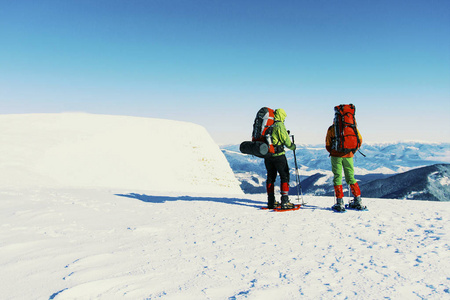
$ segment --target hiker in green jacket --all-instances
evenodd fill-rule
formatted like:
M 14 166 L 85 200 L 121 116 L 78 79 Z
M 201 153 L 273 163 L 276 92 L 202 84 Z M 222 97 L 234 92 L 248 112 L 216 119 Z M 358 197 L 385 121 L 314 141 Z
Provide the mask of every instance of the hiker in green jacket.
M 280 188 L 281 192 L 281 209 L 289 209 L 294 208 L 293 204 L 289 202 L 288 194 L 289 190 L 289 168 L 285 154 L 284 148 L 285 146 L 295 152 L 296 146 L 291 141 L 288 133 L 284 124 L 287 114 L 283 109 L 276 109 L 274 113 L 274 122 L 272 136 L 272 143 L 275 149 L 275 153 L 271 157 L 265 158 L 265 164 L 267 171 L 267 179 L 266 186 L 268 197 L 268 208 L 275 208 L 275 201 L 274 184 L 278 173 L 280 176 L 281 184 Z

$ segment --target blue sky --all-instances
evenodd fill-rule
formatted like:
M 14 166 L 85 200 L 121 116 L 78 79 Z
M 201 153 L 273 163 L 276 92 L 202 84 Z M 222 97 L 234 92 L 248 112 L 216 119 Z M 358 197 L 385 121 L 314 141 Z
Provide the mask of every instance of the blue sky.
M 450 142 L 450 1 L 383 1 L 263 1 L 168 0 L 52 1 L 0 1 L 0 113 L 39 113 L 76 111 L 161 118 L 193 122 L 204 126 L 218 143 L 237 143 L 250 138 L 254 116 L 260 107 L 284 108 L 287 112 L 286 125 L 296 137 L 296 143 L 323 143 L 327 127 L 332 123 L 334 105 L 353 102 L 357 108 L 357 120 L 364 140 L 370 142 L 388 142 L 406 140 L 417 140 L 435 142 Z

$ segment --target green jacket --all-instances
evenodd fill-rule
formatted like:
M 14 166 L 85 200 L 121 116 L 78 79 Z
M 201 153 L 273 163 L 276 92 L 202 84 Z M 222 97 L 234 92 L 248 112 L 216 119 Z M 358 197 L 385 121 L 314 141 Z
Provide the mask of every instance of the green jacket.
M 284 124 L 287 115 L 284 109 L 277 109 L 274 113 L 274 118 L 275 122 L 273 126 L 272 139 L 273 144 L 275 147 L 280 145 L 285 146 L 290 149 L 293 150 L 295 149 L 295 145 L 291 143 L 291 141 L 288 133 Z M 282 151 L 273 155 L 274 157 L 284 155 L 286 151 Z

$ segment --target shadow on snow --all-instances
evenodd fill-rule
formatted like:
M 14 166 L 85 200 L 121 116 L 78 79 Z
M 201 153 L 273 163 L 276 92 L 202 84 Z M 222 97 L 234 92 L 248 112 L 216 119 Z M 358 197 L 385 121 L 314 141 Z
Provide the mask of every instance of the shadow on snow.
M 203 197 L 181 196 L 177 197 L 163 196 L 156 196 L 141 194 L 133 193 L 128 194 L 114 194 L 117 196 L 130 198 L 139 200 L 144 202 L 153 203 L 163 203 L 171 201 L 202 201 L 213 202 L 244 206 L 249 207 L 259 208 L 265 204 L 265 202 L 250 200 L 251 199 L 231 198 L 207 197 Z
M 320 206 L 304 204 L 301 208 L 303 209 L 318 210 L 327 210 L 325 211 L 331 210 L 331 207 L 320 207 Z

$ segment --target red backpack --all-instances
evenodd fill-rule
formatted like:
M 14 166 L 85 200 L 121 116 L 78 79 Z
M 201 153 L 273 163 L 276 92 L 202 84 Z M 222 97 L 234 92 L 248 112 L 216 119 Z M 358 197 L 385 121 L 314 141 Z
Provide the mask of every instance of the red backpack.
M 267 107 L 262 107 L 257 113 L 254 122 L 253 126 L 252 139 L 253 142 L 265 142 L 268 146 L 268 152 L 273 154 L 275 151 L 272 141 L 271 136 L 273 128 L 273 124 L 275 123 L 274 118 L 274 110 Z
M 342 104 L 334 108 L 335 112 L 334 125 L 335 137 L 332 143 L 332 149 L 333 149 L 339 152 L 346 153 L 352 152 L 355 153 L 361 146 L 361 142 L 358 133 L 356 125 L 355 114 L 355 106 L 352 104 Z

